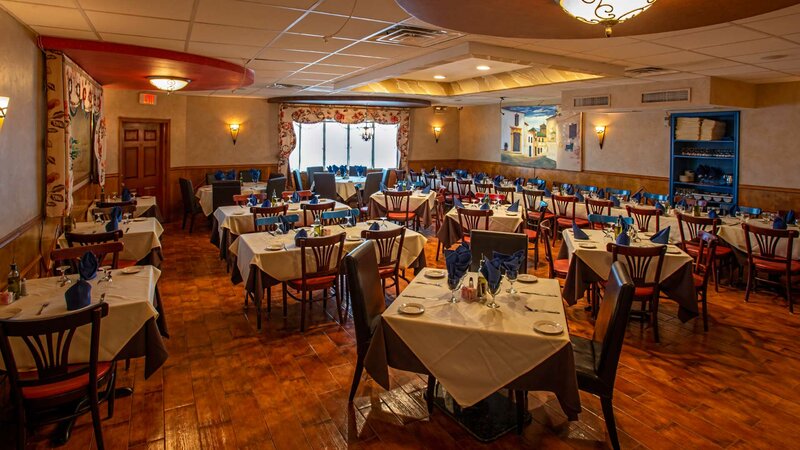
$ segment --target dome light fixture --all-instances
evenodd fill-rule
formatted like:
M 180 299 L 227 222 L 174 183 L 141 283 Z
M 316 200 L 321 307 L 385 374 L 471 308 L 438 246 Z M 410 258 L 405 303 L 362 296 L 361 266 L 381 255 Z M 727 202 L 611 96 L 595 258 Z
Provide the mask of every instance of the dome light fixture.
M 563 10 L 578 20 L 588 24 L 599 24 L 605 26 L 605 33 L 607 37 L 611 37 L 612 33 L 612 27 L 636 16 L 648 9 L 656 0 L 555 0 Z
M 191 81 L 190 79 L 175 77 L 152 76 L 148 78 L 150 84 L 160 90 L 166 91 L 169 94 L 175 91 L 182 89 L 188 85 Z
M 434 75 L 433 78 L 439 80 L 447 79 L 446 78 L 446 76 L 442 75 Z
M 476 69 L 480 71 L 487 71 L 491 69 L 491 67 L 487 65 L 480 65 L 476 66 Z

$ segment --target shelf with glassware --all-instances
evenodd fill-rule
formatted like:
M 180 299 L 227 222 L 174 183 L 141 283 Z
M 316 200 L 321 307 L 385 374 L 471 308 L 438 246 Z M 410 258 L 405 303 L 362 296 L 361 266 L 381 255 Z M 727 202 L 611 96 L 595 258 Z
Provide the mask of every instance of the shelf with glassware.
M 670 171 L 670 195 L 674 202 L 684 199 L 704 200 L 712 205 L 737 204 L 738 197 L 739 111 L 720 111 L 714 112 L 674 113 L 670 117 L 671 128 Z M 689 135 L 698 139 L 686 139 Z

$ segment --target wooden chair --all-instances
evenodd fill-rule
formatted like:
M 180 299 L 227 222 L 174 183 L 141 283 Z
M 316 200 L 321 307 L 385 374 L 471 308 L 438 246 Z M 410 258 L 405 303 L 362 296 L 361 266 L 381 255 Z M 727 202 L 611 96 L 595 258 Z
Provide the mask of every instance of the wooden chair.
M 528 242 L 527 238 L 524 234 L 518 233 L 512 233 L 474 229 L 471 234 L 470 250 L 472 257 L 470 268 L 471 271 L 478 271 L 480 266 L 480 261 L 482 257 L 487 261 L 492 258 L 494 251 L 510 255 L 518 251 L 525 251 L 527 255 Z M 527 273 L 527 257 L 523 259 L 519 272 L 522 273 Z
M 419 221 L 415 211 L 410 211 L 410 201 L 413 191 L 383 191 L 384 199 L 384 206 L 387 212 L 386 216 L 389 220 L 405 226 L 410 222 L 414 224 L 416 230 L 419 230 Z
M 698 256 L 699 246 L 699 237 L 701 232 L 706 231 L 716 236 L 722 222 L 720 218 L 696 217 L 690 214 L 685 214 L 677 213 L 677 217 L 681 239 L 681 248 L 688 254 L 693 257 Z M 715 289 L 718 293 L 718 282 L 719 274 L 718 265 L 721 260 L 732 269 L 735 257 L 731 248 L 720 244 L 715 246 L 715 257 L 713 261 L 714 266 L 712 272 L 715 285 Z
M 203 213 L 202 209 L 195 195 L 194 189 L 191 180 L 180 178 L 179 183 L 181 194 L 183 211 L 182 226 L 182 230 L 185 229 L 187 218 L 191 219 L 189 228 L 190 234 L 193 232 L 193 228 L 195 216 Z
M 698 244 L 693 267 L 693 278 L 694 284 L 698 297 L 698 301 L 701 305 L 704 331 L 708 332 L 708 318 L 707 297 L 709 276 L 714 272 L 716 254 L 715 250 L 718 244 L 719 239 L 711 233 L 704 231 L 699 231 L 697 238 Z
M 548 274 L 548 278 L 566 279 L 569 269 L 569 259 L 554 259 L 551 246 L 549 240 L 549 236 L 551 233 L 547 225 L 540 225 L 540 236 L 542 236 L 544 240 L 545 259 L 548 265 L 549 272 Z
M 789 307 L 790 313 L 793 313 L 792 277 L 800 274 L 800 261 L 792 259 L 793 240 L 797 238 L 800 233 L 796 230 L 789 229 L 785 230 L 757 227 L 751 225 L 743 222 L 742 227 L 745 234 L 748 270 L 748 276 L 745 297 L 746 303 L 752 291 L 756 289 L 759 282 L 784 288 Z M 758 277 L 759 273 L 766 275 L 766 279 Z M 784 239 L 786 243 L 785 248 L 781 244 Z M 784 279 L 783 283 L 779 282 L 782 275 Z M 777 251 L 782 247 L 780 254 Z
M 461 200 L 468 199 L 474 197 L 474 193 L 472 191 L 473 182 L 469 179 L 456 179 L 457 188 L 457 192 L 458 196 Z
M 112 206 L 98 207 L 100 206 L 93 208 L 90 211 L 91 216 L 95 218 L 99 215 L 102 220 L 109 221 L 113 208 L 118 206 Z M 136 211 L 136 205 L 127 204 L 129 205 L 119 206 L 121 214 L 131 214 L 132 218 Z
M 635 206 L 627 205 L 626 206 L 627 215 L 635 220 L 639 232 L 648 232 L 651 219 L 655 217 L 655 231 L 660 230 L 660 217 L 662 214 L 661 210 L 653 208 L 640 208 Z
M 431 188 L 432 189 L 437 189 L 437 181 L 439 181 L 437 175 L 434 173 L 428 173 L 424 175 L 426 179 L 428 184 Z
M 250 199 L 251 194 L 237 194 L 233 196 L 233 200 L 234 204 L 241 206 L 248 206 Z M 254 195 L 257 200 L 258 204 L 263 203 L 268 196 L 264 193 L 255 193 L 251 195 Z
M 513 203 L 515 199 L 516 187 L 512 185 L 506 186 L 499 185 L 494 187 L 497 194 L 502 195 L 502 201 L 506 203 Z
M 301 303 L 301 322 L 300 331 L 305 332 L 306 303 L 310 304 L 313 300 L 313 292 L 319 290 L 323 291 L 323 312 L 327 307 L 327 301 L 330 289 L 334 289 L 337 302 L 337 307 L 340 322 L 342 322 L 341 311 L 341 293 L 339 289 L 339 275 L 344 246 L 345 232 L 333 236 L 300 238 L 295 242 L 300 249 L 301 259 L 301 278 L 287 281 L 287 285 L 300 293 L 299 297 L 290 293 L 288 289 L 283 290 L 284 315 L 287 309 L 287 295 Z
M 445 210 L 445 195 L 446 189 L 440 188 L 437 192 L 437 194 L 434 211 L 434 218 L 436 229 L 437 234 L 444 223 L 446 215 Z M 437 239 L 437 243 L 436 260 L 438 261 L 441 254 L 442 247 L 442 243 L 440 239 Z
M 488 230 L 490 218 L 493 216 L 493 210 L 489 209 L 485 210 L 461 208 L 456 208 L 459 219 L 459 223 L 462 233 L 462 240 L 467 243 L 470 243 L 471 235 L 471 230 L 478 229 Z
M 361 236 L 366 239 L 374 242 L 378 251 L 378 271 L 384 291 L 389 287 L 386 283 L 387 278 L 393 280 L 393 284 L 396 296 L 400 296 L 400 288 L 399 284 L 400 272 L 399 264 L 403 248 L 406 227 L 400 227 L 392 230 L 384 230 L 378 231 L 362 230 Z
M 668 202 L 670 197 L 666 194 L 659 194 L 644 192 L 642 195 L 646 203 L 655 206 L 656 203 L 663 202 Z
M 587 219 L 579 218 L 575 217 L 575 211 L 577 202 L 577 198 L 572 195 L 558 195 L 554 194 L 551 196 L 556 216 L 553 239 L 553 246 L 558 238 L 562 229 L 568 228 L 572 227 L 573 221 L 579 228 L 587 228 L 591 225 Z
M 621 246 L 614 243 L 607 243 L 607 250 L 612 253 L 612 261 L 624 260 L 630 275 L 635 284 L 634 299 L 642 303 L 641 311 L 643 324 L 648 312 L 648 307 L 655 342 L 659 342 L 658 327 L 658 312 L 661 276 L 663 262 L 667 247 L 663 245 L 648 247 Z M 655 269 L 651 280 L 648 276 L 653 259 L 655 262 Z
M 611 209 L 613 205 L 613 201 L 604 199 L 593 199 L 587 197 L 585 200 L 586 211 L 587 213 L 587 218 L 592 214 L 596 215 L 600 215 L 611 216 Z M 602 225 L 598 228 L 595 224 L 591 224 L 592 228 L 595 229 L 602 229 Z
M 402 169 L 394 169 L 394 170 L 396 181 L 401 181 L 406 180 L 406 177 L 407 171 Z
M 273 217 L 287 214 L 288 208 L 287 204 L 268 207 L 251 207 L 250 210 L 253 216 L 254 228 L 254 232 L 264 232 L 268 231 L 271 232 L 275 231 L 277 225 L 262 225 L 258 222 L 260 218 L 269 217 Z
M 488 194 L 493 193 L 494 188 L 494 184 L 490 181 L 485 181 L 481 182 L 476 182 L 474 183 L 476 190 L 476 194 L 480 193 L 485 195 Z
M 18 449 L 26 449 L 27 430 L 38 424 L 60 422 L 78 417 L 90 412 L 95 436 L 96 448 L 103 450 L 104 445 L 99 407 L 100 402 L 108 400 L 108 418 L 113 417 L 115 396 L 116 362 L 99 362 L 100 334 L 101 319 L 108 315 L 109 303 L 96 303 L 83 309 L 56 317 L 21 320 L 0 320 L 0 347 L 16 412 Z M 74 337 L 78 328 L 90 326 L 88 364 L 69 364 L 71 344 L 77 341 Z M 10 339 L 22 340 L 36 364 L 36 371 L 19 372 Z
M 537 229 L 539 224 L 535 222 L 542 220 L 549 224 L 549 230 L 553 230 L 555 215 L 549 208 L 546 207 L 542 216 L 541 205 L 545 197 L 545 190 L 525 188 L 522 193 L 523 203 L 527 216 L 527 223 L 530 227 L 528 228 Z M 538 252 L 535 257 L 537 260 L 536 266 L 538 267 Z
M 119 241 L 123 235 L 123 231 L 119 229 L 114 231 L 89 234 L 71 233 L 66 233 L 65 236 L 69 247 L 86 247 L 106 243 Z M 137 261 L 131 260 L 120 260 L 116 254 L 115 267 L 129 267 L 135 265 Z M 101 262 L 102 258 L 98 258 L 98 262 Z
M 324 211 L 333 211 L 335 208 L 335 201 L 321 201 L 317 204 L 303 203 L 299 206 L 303 212 L 304 225 L 309 226 L 318 219 L 322 220 L 321 219 L 321 213 Z M 309 221 L 309 214 L 311 219 Z
M 312 191 L 308 190 L 299 190 L 295 192 L 297 192 L 299 197 L 301 201 L 310 200 L 313 196 Z M 285 201 L 291 199 L 295 191 L 287 190 L 282 192 L 281 196 Z
M 50 252 L 49 258 L 52 263 L 50 266 L 51 270 L 50 275 L 55 276 L 55 268 L 60 264 L 69 265 L 72 272 L 77 274 L 78 262 L 85 253 L 90 252 L 94 254 L 97 259 L 99 265 L 104 265 L 105 258 L 111 255 L 111 261 L 110 265 L 113 270 L 119 268 L 119 254 L 123 251 L 124 247 L 122 242 L 114 241 L 110 242 L 88 245 L 90 244 L 60 249 L 55 249 Z
M 611 188 L 605 188 L 604 192 L 610 200 L 614 196 L 621 197 L 621 201 L 630 201 L 631 192 L 630 190 Z
M 548 213 L 547 209 L 544 208 L 529 210 L 525 201 L 526 219 L 524 223 L 523 232 L 526 236 L 528 243 L 533 245 L 534 257 L 534 267 L 538 269 L 538 263 L 539 259 L 538 252 L 540 236 L 542 232 L 541 226 L 544 224 L 549 223 L 546 217 Z
M 343 209 L 345 210 L 327 211 L 323 211 L 321 214 L 321 222 L 323 226 L 341 225 L 343 226 L 349 223 L 354 217 L 356 222 L 360 213 L 360 209 Z

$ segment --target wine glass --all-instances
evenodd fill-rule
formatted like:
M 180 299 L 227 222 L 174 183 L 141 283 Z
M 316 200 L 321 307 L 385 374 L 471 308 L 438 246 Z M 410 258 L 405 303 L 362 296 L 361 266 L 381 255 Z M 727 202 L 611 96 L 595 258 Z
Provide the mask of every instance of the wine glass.
M 96 212 L 94 213 L 95 219 L 95 223 L 101 224 L 102 222 L 103 224 L 103 214 L 100 212 Z
M 112 273 L 111 271 L 112 267 L 108 265 L 104 265 L 106 266 L 102 266 L 98 269 L 103 272 L 105 273 L 104 277 L 100 280 L 98 281 L 103 282 L 112 282 Z
M 512 294 L 516 294 L 519 292 L 514 289 L 514 283 L 517 279 L 518 273 L 518 268 L 512 268 L 514 269 L 508 268 L 510 269 L 506 269 L 506 277 L 511 285 L 506 291 L 507 293 Z
M 56 268 L 57 272 L 59 272 L 60 276 L 60 277 L 57 281 L 59 282 L 61 286 L 71 283 L 71 280 L 66 276 L 66 272 L 70 269 L 70 265 L 62 265 L 57 267 Z
M 128 212 L 123 214 L 123 220 L 125 224 L 126 224 L 130 223 L 132 216 L 132 214 Z
M 501 283 L 499 282 L 493 287 L 490 282 L 488 285 L 488 292 L 491 294 L 492 298 L 490 302 L 485 304 L 487 307 L 493 309 L 497 309 L 501 306 L 495 302 L 496 296 L 500 293 L 501 289 L 500 287 Z
M 388 228 L 388 226 L 386 224 L 387 217 L 386 216 L 382 216 L 378 218 L 381 220 L 381 228 Z
M 463 278 L 457 278 L 448 276 L 447 283 L 448 283 L 448 287 L 451 291 L 451 297 L 449 301 L 452 304 L 458 303 L 459 301 L 456 296 L 456 291 L 460 288 Z

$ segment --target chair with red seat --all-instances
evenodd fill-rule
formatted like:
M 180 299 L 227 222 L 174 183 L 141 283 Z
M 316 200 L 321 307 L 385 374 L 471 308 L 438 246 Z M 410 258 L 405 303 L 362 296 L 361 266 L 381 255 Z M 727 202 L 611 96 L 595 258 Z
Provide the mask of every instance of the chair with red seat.
M 0 349 L 9 381 L 12 400 L 15 404 L 17 419 L 17 449 L 26 448 L 27 432 L 35 424 L 58 423 L 91 413 L 97 449 L 104 449 L 99 403 L 108 400 L 108 417 L 113 417 L 116 362 L 99 362 L 100 332 L 101 319 L 108 314 L 109 307 L 108 303 L 96 303 L 90 306 L 68 314 L 48 318 L 0 320 Z M 72 343 L 80 341 L 76 336 L 78 328 L 87 327 L 89 344 L 88 363 L 69 364 Z M 16 362 L 26 350 L 36 365 L 35 370 L 21 372 Z M 21 344 L 12 348 L 12 339 Z M 105 390 L 100 392 L 102 386 Z
M 493 216 L 493 210 L 489 209 L 484 210 L 478 209 L 472 209 L 457 207 L 456 209 L 462 234 L 462 240 L 467 243 L 469 243 L 471 238 L 471 231 L 474 229 L 479 229 L 488 230 L 490 218 Z
M 714 272 L 716 254 L 715 250 L 718 244 L 719 239 L 711 233 L 700 230 L 697 236 L 697 241 L 698 245 L 696 251 L 693 268 L 693 276 L 694 284 L 698 297 L 698 301 L 701 305 L 703 320 L 704 331 L 708 331 L 708 317 L 707 300 L 708 284 L 709 276 Z
M 758 282 L 783 287 L 789 306 L 790 313 L 793 313 L 792 277 L 800 274 L 800 262 L 791 258 L 794 239 L 800 234 L 797 230 L 787 229 L 789 230 L 756 227 L 746 223 L 741 224 L 745 234 L 748 269 L 748 277 L 745 295 L 745 301 L 747 302 L 752 291 L 756 289 Z M 780 277 L 784 278 L 783 284 L 778 280 L 770 279 L 769 277 Z M 769 278 L 762 278 L 758 277 L 759 272 L 767 276 Z
M 709 232 L 716 237 L 721 221 L 719 218 L 697 217 L 690 214 L 677 213 L 677 217 L 681 239 L 681 246 L 691 257 L 696 257 L 698 253 L 699 241 L 700 233 L 704 231 Z M 727 262 L 729 267 L 733 267 L 734 255 L 731 248 L 720 244 L 715 246 L 715 258 L 714 258 L 711 276 L 713 276 L 716 291 L 718 291 L 718 280 L 719 276 L 718 261 Z
M 94 245 L 111 242 L 118 242 L 123 236 L 123 232 L 120 228 L 113 231 L 88 234 L 80 233 L 65 233 L 65 238 L 70 248 L 71 247 L 82 247 Z M 118 260 L 119 255 L 116 254 L 115 268 L 124 268 L 133 266 L 137 264 L 137 261 L 133 260 Z M 97 261 L 101 261 L 100 257 Z
M 534 255 L 534 268 L 538 268 L 539 257 L 538 252 L 540 236 L 542 232 L 542 225 L 549 224 L 547 217 L 548 212 L 546 207 L 540 207 L 537 209 L 528 209 L 528 202 L 524 201 L 525 208 L 526 212 L 523 232 L 526 236 L 528 240 L 528 243 L 533 245 Z
M 506 197 L 502 194 L 477 192 L 474 197 L 479 202 L 484 200 L 488 196 L 490 202 L 503 202 Z
M 233 195 L 233 200 L 234 204 L 241 206 L 247 206 L 249 203 L 252 195 L 256 200 L 259 204 L 265 201 L 267 197 L 267 193 L 255 193 L 251 194 L 237 194 Z
M 655 217 L 655 228 L 654 232 L 660 230 L 660 217 L 662 214 L 662 210 L 654 208 L 645 208 L 628 205 L 625 206 L 629 217 L 632 217 L 635 221 L 639 232 L 648 232 L 650 227 L 650 222 L 653 217 Z
M 277 225 L 264 224 L 262 225 L 258 220 L 265 217 L 271 217 L 283 215 L 287 215 L 288 207 L 287 203 L 282 205 L 279 205 L 267 207 L 251 207 L 250 210 L 253 216 L 254 230 L 256 232 L 276 231 Z
M 297 191 L 287 190 L 282 192 L 281 196 L 282 196 L 283 200 L 290 200 L 296 191 L 301 201 L 312 199 L 313 195 L 312 191 L 308 190 L 299 190 Z
M 587 197 L 585 200 L 585 205 L 587 213 L 587 218 L 592 214 L 596 215 L 600 215 L 611 216 L 611 209 L 613 205 L 613 201 L 604 199 L 594 199 Z M 591 225 L 593 229 L 603 229 L 603 224 L 592 223 Z
M 634 300 L 642 303 L 641 311 L 643 324 L 649 312 L 655 342 L 659 342 L 658 327 L 658 312 L 661 276 L 662 268 L 667 246 L 663 245 L 643 247 L 637 247 L 618 245 L 614 243 L 607 243 L 607 250 L 612 253 L 612 261 L 623 260 L 635 285 Z M 655 270 L 650 269 L 655 259 Z
M 569 269 L 569 259 L 554 259 L 549 239 L 549 235 L 552 235 L 551 231 L 547 225 L 540 225 L 540 235 L 544 239 L 543 246 L 545 250 L 545 259 L 548 264 L 549 272 L 548 278 L 566 279 Z
M 467 199 L 474 197 L 474 193 L 472 190 L 473 183 L 471 179 L 457 179 L 456 181 L 458 192 L 458 198 L 462 200 Z
M 575 217 L 575 210 L 577 202 L 577 198 L 572 195 L 560 195 L 552 194 L 552 200 L 556 216 L 553 239 L 553 246 L 558 238 L 562 229 L 571 228 L 574 222 L 580 228 L 588 228 L 591 224 L 587 219 Z
M 301 303 L 301 319 L 300 331 L 305 332 L 306 303 L 312 304 L 314 291 L 323 291 L 323 312 L 327 307 L 327 301 L 330 289 L 334 289 L 336 298 L 340 322 L 342 322 L 341 311 L 341 295 L 339 282 L 340 266 L 343 254 L 345 233 L 330 236 L 301 238 L 297 239 L 296 244 L 300 249 L 301 259 L 301 278 L 287 281 L 287 285 L 300 293 L 299 297 L 293 294 L 286 288 L 283 292 L 284 316 L 287 310 L 287 295 Z
M 413 191 L 384 191 L 384 206 L 387 212 L 386 217 L 390 220 L 406 227 L 409 222 L 413 223 L 416 230 L 419 230 L 419 221 L 416 212 L 410 210 L 410 201 Z
M 516 186 L 511 185 L 507 186 L 498 185 L 494 187 L 497 194 L 502 196 L 502 202 L 507 203 L 513 203 L 515 200 Z
M 362 230 L 361 234 L 362 238 L 369 240 L 374 241 L 378 251 L 379 274 L 383 286 L 384 292 L 387 288 L 386 279 L 393 279 L 396 296 L 400 295 L 399 277 L 401 278 L 399 266 L 402 252 L 406 227 L 400 227 L 392 230 L 381 230 L 377 231 L 369 230 Z

